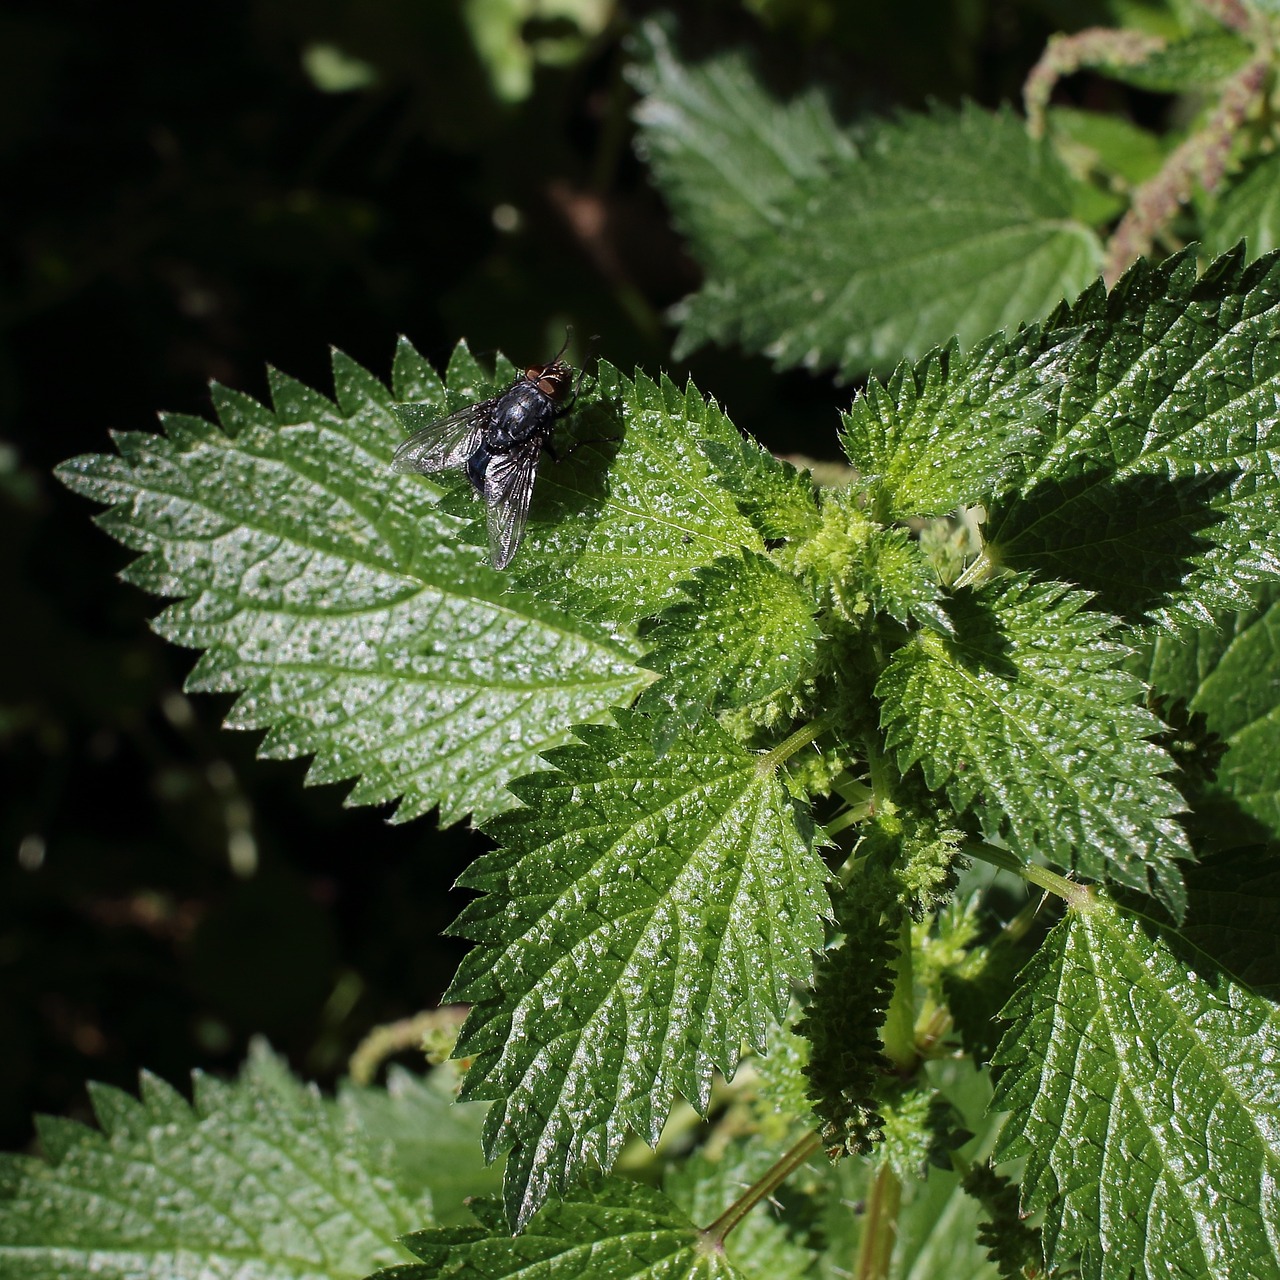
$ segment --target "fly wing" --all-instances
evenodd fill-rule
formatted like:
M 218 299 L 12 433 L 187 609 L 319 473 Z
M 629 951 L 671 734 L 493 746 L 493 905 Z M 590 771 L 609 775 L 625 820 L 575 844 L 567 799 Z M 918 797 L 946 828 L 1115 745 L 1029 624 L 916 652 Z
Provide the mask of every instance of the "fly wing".
M 485 476 L 485 497 L 487 512 L 487 524 L 492 566 L 503 570 L 513 559 L 524 533 L 541 450 L 541 440 L 535 437 L 491 458 Z
M 497 398 L 468 406 L 448 416 L 430 421 L 421 427 L 399 445 L 393 458 L 392 467 L 393 471 L 428 473 L 463 467 L 479 447 L 486 432 L 492 425 Z M 396 405 L 396 414 L 405 425 L 413 426 L 418 418 L 426 416 L 429 407 L 423 405 Z

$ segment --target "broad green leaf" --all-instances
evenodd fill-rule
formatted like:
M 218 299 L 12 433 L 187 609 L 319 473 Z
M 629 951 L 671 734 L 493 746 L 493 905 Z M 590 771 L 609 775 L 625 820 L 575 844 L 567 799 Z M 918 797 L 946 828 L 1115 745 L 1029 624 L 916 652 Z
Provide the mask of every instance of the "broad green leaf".
M 1017 347 L 996 336 L 963 357 L 955 347 L 928 357 L 916 367 L 901 363 L 887 383 L 871 379 L 843 419 L 842 446 L 870 495 L 873 510 L 882 521 L 944 514 L 961 505 L 971 505 L 1002 491 L 1021 470 L 1025 450 L 1037 451 L 1060 391 L 1073 343 L 1067 335 L 1037 352 L 1025 341 Z
M 1261 605 L 1228 618 L 1224 625 L 1203 629 L 1181 644 L 1164 636 L 1157 641 L 1143 675 L 1159 690 L 1185 700 L 1191 712 L 1203 714 L 1208 730 L 1220 739 L 1226 751 L 1218 762 L 1212 792 L 1232 802 L 1262 828 L 1258 832 L 1280 840 L 1280 687 L 1277 683 L 1280 656 L 1280 592 L 1273 589 L 1263 596 Z
M 1046 145 L 1032 141 L 1013 113 L 990 114 L 973 107 L 871 124 L 857 134 L 839 129 L 821 99 L 812 95 L 783 106 L 768 94 L 742 57 L 732 53 L 692 67 L 681 63 L 664 30 L 652 22 L 644 27 L 642 57 L 633 77 L 645 95 L 637 109 L 640 147 L 707 277 L 701 292 L 681 304 L 678 355 L 711 340 L 766 352 L 781 366 L 835 367 L 847 376 L 924 352 L 957 336 L 965 344 L 1048 312 L 1061 298 L 1076 292 L 1097 272 L 1102 252 L 1093 231 L 1071 219 L 1072 181 Z
M 995 1150 L 997 1159 L 1027 1156 L 1022 1182 L 1024 1209 L 1044 1212 L 1044 1244 L 1050 1261 L 1078 1249 L 1086 1278 L 1247 1276 L 1254 1280 L 1280 1276 L 1280 1202 L 1274 1190 L 1280 1171 L 1280 1014 L 1178 936 L 1099 897 L 1088 909 L 1070 912 L 1023 972 L 1018 991 L 1003 1013 L 1010 1024 L 995 1059 L 1002 1069 L 993 1106 L 1012 1111 Z
M 729 53 L 693 67 L 681 61 L 662 22 L 644 22 L 634 45 L 630 80 L 644 96 L 634 112 L 641 127 L 636 146 L 654 171 L 682 231 L 698 246 L 709 266 L 739 262 L 740 245 L 777 228 L 780 210 L 806 180 L 822 180 L 834 162 L 852 160 L 857 154 L 852 138 L 837 123 L 823 94 L 811 91 L 783 105 L 766 93 L 743 55 Z
M 704 1246 L 695 1225 L 659 1190 L 640 1184 L 608 1178 L 593 1189 L 571 1188 L 563 1200 L 543 1207 L 520 1235 L 513 1237 L 499 1201 L 478 1199 L 470 1207 L 479 1225 L 419 1232 L 403 1242 L 423 1262 L 380 1273 L 371 1280 L 431 1280 L 448 1276 L 530 1280 L 534 1277 L 572 1277 L 579 1280 L 731 1280 L 745 1276 L 722 1253 Z
M 429 1193 L 433 1221 L 444 1226 L 466 1220 L 465 1202 L 472 1196 L 496 1194 L 500 1187 L 501 1169 L 483 1161 L 481 1139 L 484 1105 L 457 1106 L 458 1070 L 447 1062 L 423 1077 L 394 1066 L 389 1070 L 386 1088 L 344 1085 L 338 1097 L 344 1111 L 372 1142 L 382 1144 L 390 1155 L 392 1177 L 407 1196 L 414 1197 Z
M 678 586 L 698 567 L 744 548 L 763 550 L 761 535 L 739 509 L 734 497 L 715 480 L 707 452 L 711 444 L 738 446 L 741 436 L 713 401 L 707 401 L 691 383 L 682 391 L 664 377 L 656 383 L 639 372 L 633 382 L 601 360 L 591 408 L 582 413 L 575 432 L 580 439 L 595 440 L 560 465 L 544 465 L 538 483 L 550 521 L 530 530 L 525 552 L 510 570 L 517 585 L 564 606 L 567 611 L 626 624 L 657 612 L 679 596 Z
M 789 982 L 808 980 L 823 933 L 825 869 L 797 825 L 797 814 L 776 776 L 708 719 L 656 756 L 645 717 L 618 711 L 617 726 L 580 726 L 582 745 L 559 748 L 547 756 L 556 772 L 533 775 L 513 786 L 525 806 L 497 819 L 487 828 L 503 847 L 472 865 L 460 882 L 484 895 L 465 909 L 453 931 L 479 943 L 463 961 L 448 998 L 473 1004 L 455 1053 L 473 1057 L 462 1096 L 492 1102 L 484 1129 L 490 1158 L 509 1148 L 505 1196 L 511 1221 L 522 1224 L 553 1190 L 563 1190 L 580 1168 L 612 1165 L 629 1128 L 655 1143 L 677 1091 L 704 1111 L 714 1068 L 731 1074 L 744 1041 L 761 1048 L 765 1031 L 786 1009 Z
M 725 557 L 695 572 L 695 578 L 680 585 L 689 600 L 666 608 L 646 637 L 656 646 L 642 661 L 663 676 L 642 695 L 638 707 L 655 717 L 656 740 L 664 747 L 682 728 L 692 727 L 705 714 L 760 703 L 793 690 L 812 669 L 820 633 L 813 619 L 814 604 L 794 577 L 760 554 L 744 551 L 741 556 Z
M 1228 187 L 1203 221 L 1203 239 L 1205 252 L 1212 254 L 1225 253 L 1245 239 L 1249 258 L 1258 258 L 1280 247 L 1280 155 L 1274 152 L 1260 158 Z
M 401 797 L 395 820 L 418 816 L 438 804 L 443 822 L 492 814 L 512 804 L 505 783 L 537 767 L 540 752 L 568 738 L 568 726 L 631 699 L 649 677 L 633 665 L 634 644 L 510 592 L 508 579 L 484 566 L 481 551 L 458 541 L 459 523 L 436 504 L 440 488 L 422 476 L 393 476 L 388 464 L 403 431 L 392 411 L 392 392 L 340 353 L 333 358 L 337 403 L 273 372 L 274 410 L 233 392 L 214 389 L 223 428 L 189 417 L 167 417 L 164 436 L 129 434 L 116 438 L 121 456 L 91 455 L 65 463 L 58 474 L 75 491 L 112 506 L 98 520 L 111 534 L 144 554 L 126 570 L 129 581 L 176 600 L 155 620 L 156 630 L 175 643 L 206 650 L 187 682 L 193 691 L 243 692 L 226 720 L 229 727 L 268 730 L 259 752 L 270 759 L 314 755 L 309 783 L 358 779 L 348 803 L 385 803 Z M 406 343 L 397 357 L 397 394 L 448 412 L 493 390 L 464 347 L 451 363 L 448 390 Z
M 1280 256 L 1245 267 L 1236 254 L 1218 260 L 1198 279 L 1194 257 L 1187 251 L 1155 267 L 1138 263 L 1107 296 L 1097 288 L 1057 315 L 1035 342 L 1059 343 L 1062 329 L 1074 334 L 1047 448 L 1019 492 L 994 502 L 987 530 L 989 555 L 1007 565 L 1078 583 L 1098 595 L 1100 605 L 1134 622 L 1153 621 L 1175 631 L 1212 622 L 1215 610 L 1248 607 L 1255 586 L 1280 575 L 1280 417 L 1274 410 L 1280 387 Z
M 1038 853 L 1097 878 L 1106 878 L 1155 894 L 1179 916 L 1185 901 L 1176 859 L 1190 856 L 1187 840 L 1174 817 L 1185 805 L 1165 775 L 1173 766 L 1168 754 L 1148 739 L 1162 727 L 1138 702 L 1142 685 L 1120 667 L 1130 650 L 1113 637 L 1115 620 L 1085 607 L 1089 597 L 1056 584 L 1012 579 L 951 598 L 954 639 L 922 631 L 894 654 L 877 686 L 887 740 L 903 770 L 918 762 L 930 789 L 944 789 L 957 813 L 976 806 L 985 826 L 1025 857 Z
M 193 1104 L 154 1077 L 142 1075 L 140 1101 L 114 1088 L 91 1086 L 91 1096 L 101 1131 L 63 1120 L 43 1121 L 40 1132 L 48 1160 L 0 1154 L 0 1276 L 7 1280 L 188 1280 L 251 1275 L 257 1280 L 352 1280 L 407 1256 L 396 1239 L 430 1218 L 429 1197 L 408 1198 L 389 1180 L 386 1160 L 364 1132 L 348 1124 L 333 1105 L 291 1079 L 278 1063 L 258 1052 L 238 1083 L 229 1084 L 195 1073 Z

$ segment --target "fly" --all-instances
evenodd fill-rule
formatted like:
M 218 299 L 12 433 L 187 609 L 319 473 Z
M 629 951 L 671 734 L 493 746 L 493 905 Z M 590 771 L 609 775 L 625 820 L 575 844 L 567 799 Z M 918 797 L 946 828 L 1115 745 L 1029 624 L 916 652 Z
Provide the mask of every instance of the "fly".
M 524 533 L 542 449 L 552 452 L 550 441 L 557 419 L 567 412 L 576 394 L 572 367 L 562 357 L 569 341 L 548 364 L 530 367 L 503 393 L 426 424 L 405 440 L 395 452 L 391 468 L 398 472 L 430 473 L 462 468 L 476 493 L 485 503 L 491 563 L 495 569 L 506 569 L 517 552 Z M 395 409 L 402 422 L 411 426 L 429 411 L 426 405 L 403 405 Z

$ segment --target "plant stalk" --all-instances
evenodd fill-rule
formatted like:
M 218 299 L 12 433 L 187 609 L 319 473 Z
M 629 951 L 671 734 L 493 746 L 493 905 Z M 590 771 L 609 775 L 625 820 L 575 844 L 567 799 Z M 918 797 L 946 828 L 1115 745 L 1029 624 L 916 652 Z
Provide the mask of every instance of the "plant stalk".
M 987 843 L 974 841 L 966 845 L 966 853 L 1001 869 L 1012 871 L 1028 882 L 1064 900 L 1070 906 L 1080 911 L 1088 911 L 1094 903 L 1094 894 L 1089 886 L 1077 883 L 1034 863 L 1025 863 L 1012 852 Z
M 915 1010 L 912 929 L 909 917 L 904 917 L 899 933 L 898 954 L 895 962 L 896 978 L 881 1033 L 884 1052 L 896 1071 L 904 1075 L 913 1072 L 920 1061 L 915 1042 Z
M 867 1202 L 865 1220 L 855 1273 L 856 1280 L 887 1280 L 894 1247 L 896 1243 L 898 1219 L 901 1201 L 901 1182 L 888 1163 L 884 1161 L 875 1176 Z
M 782 1182 L 821 1149 L 821 1140 L 817 1132 L 810 1132 L 782 1157 L 714 1222 L 700 1231 L 700 1245 L 705 1251 L 722 1252 L 725 1238 L 750 1212 L 762 1200 L 771 1195 Z
M 813 741 L 830 728 L 830 719 L 826 716 L 819 716 L 794 732 L 758 760 L 756 768 L 762 774 L 771 773 L 799 750 Z

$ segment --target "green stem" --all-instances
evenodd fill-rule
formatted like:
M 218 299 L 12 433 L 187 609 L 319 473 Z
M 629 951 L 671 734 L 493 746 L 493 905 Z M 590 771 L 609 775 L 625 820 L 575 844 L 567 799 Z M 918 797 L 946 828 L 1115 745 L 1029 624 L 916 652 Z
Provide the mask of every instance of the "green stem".
M 803 747 L 813 741 L 832 726 L 828 716 L 819 716 L 793 733 L 759 759 L 756 768 L 762 774 L 771 773 Z
M 725 1238 L 750 1212 L 759 1202 L 772 1194 L 781 1183 L 820 1149 L 821 1140 L 817 1132 L 810 1132 L 777 1162 L 715 1221 L 699 1232 L 700 1246 L 705 1251 L 721 1252 Z
M 882 1164 L 873 1181 L 866 1205 L 863 1231 L 855 1274 L 856 1280 L 887 1280 L 894 1247 L 896 1242 L 901 1195 L 901 1183 L 887 1161 Z
M 899 1073 L 908 1074 L 917 1068 L 919 1060 L 915 1042 L 915 1010 L 912 931 L 910 918 L 904 917 L 899 934 L 895 984 L 881 1033 L 885 1055 Z
M 893 775 L 888 763 L 879 748 L 879 744 L 869 736 L 863 740 L 871 786 L 872 804 L 876 810 L 882 810 L 891 802 Z
M 870 802 L 863 802 L 848 809 L 837 815 L 822 828 L 828 837 L 832 837 L 849 827 L 865 821 L 871 816 L 872 808 Z
M 993 566 L 987 551 L 983 549 L 958 576 L 953 584 L 953 589 L 958 589 L 978 584 L 987 581 L 993 571 Z
M 1028 882 L 1066 901 L 1068 905 L 1080 911 L 1088 911 L 1094 903 L 1094 896 L 1089 886 L 1076 883 L 1035 863 L 1025 863 L 1012 852 L 984 842 L 971 842 L 964 847 L 966 853 L 1001 869 L 1012 871 Z

